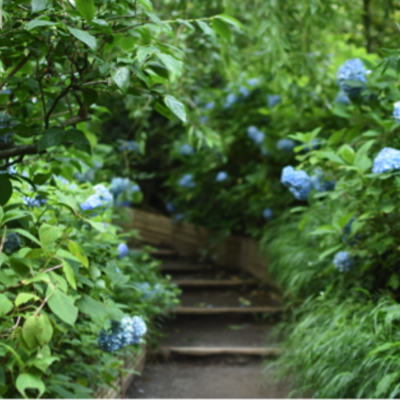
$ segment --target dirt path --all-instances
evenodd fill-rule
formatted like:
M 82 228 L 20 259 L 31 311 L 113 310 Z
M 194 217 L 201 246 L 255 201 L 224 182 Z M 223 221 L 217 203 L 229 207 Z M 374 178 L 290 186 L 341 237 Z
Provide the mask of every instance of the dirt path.
M 164 272 L 168 272 L 183 290 L 181 298 L 182 304 L 175 318 L 168 323 L 165 330 L 166 336 L 161 341 L 158 357 L 151 357 L 147 363 L 142 376 L 137 378 L 126 393 L 126 398 L 287 398 L 290 392 L 286 384 L 277 385 L 270 374 L 262 371 L 264 366 L 261 353 L 276 354 L 279 345 L 272 339 L 271 331 L 280 307 L 275 296 L 267 289 L 262 287 L 249 276 L 238 271 L 222 271 L 195 265 L 185 260 L 167 260 L 163 268 Z M 250 311 L 255 307 L 262 310 L 266 307 L 270 312 L 255 313 Z

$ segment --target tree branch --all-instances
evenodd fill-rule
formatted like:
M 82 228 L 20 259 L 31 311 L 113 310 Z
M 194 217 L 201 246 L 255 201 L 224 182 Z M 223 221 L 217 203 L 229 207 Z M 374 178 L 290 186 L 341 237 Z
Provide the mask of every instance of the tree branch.
M 30 54 L 28 54 L 25 58 L 20 61 L 14 68 L 14 69 L 9 72 L 2 83 L 0 85 L 0 90 L 5 86 L 7 79 L 16 74 L 26 63 L 29 59 L 30 58 Z
M 37 143 L 32 145 L 27 145 L 17 146 L 7 149 L 3 150 L 0 150 L 0 160 L 5 159 L 12 157 L 30 155 L 37 154 L 38 152 L 38 147 Z

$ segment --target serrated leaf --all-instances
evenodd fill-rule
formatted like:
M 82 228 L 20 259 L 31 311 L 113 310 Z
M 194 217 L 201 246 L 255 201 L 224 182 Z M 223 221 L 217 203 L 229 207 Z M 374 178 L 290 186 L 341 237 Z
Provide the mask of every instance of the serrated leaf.
M 59 128 L 51 128 L 44 131 L 43 134 L 39 140 L 38 145 L 38 151 L 41 152 L 46 149 L 51 147 L 58 146 L 63 141 L 64 137 L 64 130 L 63 130 Z
M 34 389 L 38 390 L 39 394 L 38 398 L 39 397 L 41 397 L 44 393 L 46 389 L 45 385 L 39 376 L 28 373 L 23 373 L 18 376 L 18 377 L 16 381 L 16 387 L 21 394 L 26 398 L 30 398 L 29 397 L 26 393 L 26 389 Z
M 217 34 L 230 43 L 232 40 L 232 35 L 230 30 L 226 23 L 223 20 L 219 19 L 213 19 L 211 24 L 213 29 Z
M 5 294 L 0 294 L 0 318 L 3 317 L 11 311 L 14 307 L 13 303 L 9 300 Z
M 47 224 L 43 224 L 39 229 L 39 235 L 40 241 L 43 247 L 47 247 L 53 244 L 61 237 L 63 233 L 63 229 L 59 227 L 53 226 Z
M 34 13 L 42 11 L 47 8 L 48 0 L 32 0 L 32 13 Z
M 77 290 L 74 272 L 70 264 L 65 260 L 62 261 L 63 267 L 63 271 L 68 282 L 71 287 L 75 290 Z
M 41 299 L 33 293 L 19 293 L 15 301 L 15 306 L 18 307 L 22 304 L 26 303 L 32 300 L 37 301 Z
M 12 195 L 13 191 L 13 187 L 11 182 L 8 176 L 6 175 L 0 175 L 0 206 L 2 206 L 6 204 L 10 199 Z
M 90 22 L 92 21 L 95 15 L 96 11 L 95 5 L 94 4 L 94 0 L 75 0 L 75 4 L 77 9 L 84 19 Z
M 182 121 L 185 122 L 187 121 L 187 117 L 185 107 L 183 103 L 182 103 L 174 97 L 170 95 L 166 95 L 164 99 L 166 105 L 172 112 L 175 115 Z
M 130 85 L 130 72 L 128 68 L 127 67 L 123 67 L 118 69 L 117 69 L 113 76 L 113 80 L 122 91 L 125 92 L 127 91 Z
M 51 296 L 48 302 L 49 307 L 54 314 L 63 321 L 72 326 L 73 326 L 77 318 L 78 314 L 78 309 L 74 305 L 73 300 L 59 289 L 54 289 L 54 285 L 49 285 L 46 293 L 46 297 Z M 51 294 L 53 291 L 54 290 L 54 294 Z
M 96 38 L 87 32 L 85 31 L 69 27 L 67 27 L 70 33 L 79 40 L 85 44 L 90 48 L 95 51 L 97 46 Z

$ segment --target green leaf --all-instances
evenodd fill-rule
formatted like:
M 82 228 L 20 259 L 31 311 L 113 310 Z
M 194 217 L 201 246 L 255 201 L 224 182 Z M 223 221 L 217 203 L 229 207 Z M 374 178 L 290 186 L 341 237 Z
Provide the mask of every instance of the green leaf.
M 396 347 L 400 346 L 400 342 L 394 342 L 390 343 L 390 342 L 379 346 L 370 351 L 368 355 L 366 357 L 368 358 L 374 355 L 388 350 Z
M 396 372 L 391 373 L 384 376 L 379 382 L 376 388 L 376 390 L 374 394 L 374 398 L 387 398 L 388 391 L 391 390 L 392 385 L 398 382 L 398 380 L 400 376 L 400 372 L 396 370 Z
M 182 73 L 183 66 L 183 62 L 178 60 L 175 58 L 171 56 L 166 54 L 161 53 L 157 55 L 161 61 L 167 68 L 175 79 L 179 77 Z
M 13 187 L 11 182 L 7 175 L 0 175 L 0 206 L 4 206 L 9 200 L 11 198 L 13 191 Z
M 39 394 L 38 398 L 39 397 L 41 397 L 44 393 L 46 389 L 46 387 L 42 380 L 41 381 L 40 377 L 35 375 L 26 373 L 21 373 L 18 377 L 16 381 L 16 387 L 21 394 L 26 398 L 30 397 L 25 393 L 26 389 L 34 389 L 38 390 Z
M 31 270 L 29 262 L 29 260 L 21 258 L 13 257 L 9 257 L 9 262 L 11 267 L 20 277 L 25 278 L 30 274 Z
M 59 289 L 55 289 L 54 293 L 51 295 L 54 289 L 54 285 L 49 285 L 46 293 L 46 297 L 51 296 L 48 302 L 49 307 L 54 314 L 63 321 L 72 326 L 73 326 L 77 318 L 78 314 L 78 309 L 74 305 L 73 300 Z
M 41 246 L 41 244 L 37 238 L 35 237 L 29 232 L 23 229 L 18 228 L 14 228 L 14 229 L 9 230 L 9 232 L 14 232 L 19 234 L 23 236 L 32 241 L 40 246 Z
M 129 68 L 125 67 L 124 67 L 117 69 L 113 76 L 113 80 L 122 91 L 125 92 L 127 91 L 130 85 L 130 73 Z
M 143 7 L 145 11 L 150 11 L 150 13 L 153 9 L 153 6 L 150 0 L 138 0 L 138 3 Z
M 244 28 L 243 24 L 239 21 L 237 19 L 225 14 L 220 14 L 215 17 L 216 18 L 221 19 L 225 22 L 229 24 L 234 26 L 239 29 L 244 29 Z
M 341 147 L 340 151 L 339 151 L 341 156 L 348 164 L 353 165 L 354 163 L 355 157 L 355 153 L 353 149 L 353 148 L 348 145 L 345 145 Z
M 2 294 L 0 294 L 0 318 L 3 317 L 11 311 L 14 307 L 13 303 L 8 299 L 6 295 Z
M 81 299 L 77 302 L 77 305 L 80 311 L 85 314 L 88 314 L 94 321 L 101 320 L 105 319 L 107 316 L 107 312 L 105 309 L 103 304 L 97 301 L 91 297 L 86 295 L 83 295 Z
M 173 113 L 175 115 L 182 121 L 185 122 L 187 121 L 187 117 L 185 107 L 183 103 L 182 103 L 174 97 L 170 95 L 166 95 L 164 99 L 166 105 Z
M 51 128 L 49 129 L 48 129 L 43 132 L 43 136 L 39 139 L 38 146 L 38 151 L 40 152 L 48 148 L 52 147 L 57 146 L 63 141 L 65 131 L 59 128 Z
M 32 0 L 32 13 L 40 12 L 41 11 L 47 8 L 48 0 Z
M 84 19 L 88 21 L 89 22 L 91 22 L 95 15 L 96 11 L 95 5 L 94 4 L 94 0 L 75 0 L 75 4 L 77 9 Z
M 72 241 L 69 241 L 68 246 L 69 251 L 81 262 L 84 267 L 89 268 L 89 262 L 87 257 L 85 253 L 80 245 Z
M 53 334 L 53 328 L 51 323 L 48 317 L 44 314 L 40 314 L 39 316 L 35 317 L 36 319 L 36 337 L 38 341 L 40 346 L 42 346 L 50 342 L 52 338 Z
M 63 271 L 65 275 L 67 280 L 71 287 L 75 290 L 77 290 L 74 272 L 70 264 L 65 260 L 62 261 L 63 267 Z
M 63 233 L 63 229 L 62 228 L 46 224 L 43 224 L 39 229 L 39 235 L 40 241 L 43 247 L 47 247 L 53 244 L 61 237 Z
M 91 154 L 92 150 L 90 143 L 86 136 L 81 130 L 75 129 L 70 129 L 66 131 L 65 132 L 64 139 L 73 143 L 74 143 L 77 148 L 89 154 Z
M 29 31 L 35 28 L 40 27 L 49 26 L 53 26 L 57 25 L 57 23 L 50 21 L 43 20 L 39 19 L 36 19 L 31 21 L 25 25 L 25 29 Z
M 27 303 L 27 302 L 32 300 L 37 301 L 41 299 L 33 293 L 19 293 L 15 301 L 15 306 L 18 307 L 22 304 Z
M 90 48 L 95 51 L 97 46 L 96 38 L 87 32 L 85 31 L 69 27 L 67 27 L 71 34 L 84 43 Z
M 76 200 L 71 196 L 66 195 L 59 191 L 57 191 L 56 194 L 59 204 L 65 205 L 75 213 L 76 212 L 77 204 Z
M 216 19 L 213 19 L 211 24 L 213 29 L 217 34 L 230 43 L 232 40 L 232 35 L 230 30 L 226 23 L 223 20 L 214 18 Z
M 199 26 L 200 27 L 204 34 L 211 36 L 214 38 L 216 37 L 215 32 L 211 28 L 208 23 L 201 21 L 196 21 Z
M 328 249 L 319 255 L 319 261 L 323 260 L 324 259 L 330 255 L 340 250 L 343 246 L 342 244 L 338 245 L 337 245 Z

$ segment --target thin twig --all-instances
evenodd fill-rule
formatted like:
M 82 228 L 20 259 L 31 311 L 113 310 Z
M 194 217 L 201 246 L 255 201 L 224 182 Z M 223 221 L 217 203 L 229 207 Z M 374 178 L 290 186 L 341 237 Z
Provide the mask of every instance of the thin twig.
M 30 58 L 30 54 L 28 54 L 25 58 L 20 61 L 14 68 L 14 69 L 9 72 L 2 83 L 0 85 L 0 90 L 5 86 L 7 82 L 6 82 L 8 78 L 9 78 L 16 74 L 26 63 L 29 59 Z
M 64 266 L 61 264 L 56 266 L 55 266 L 44 271 L 41 273 L 46 273 L 60 268 Z

